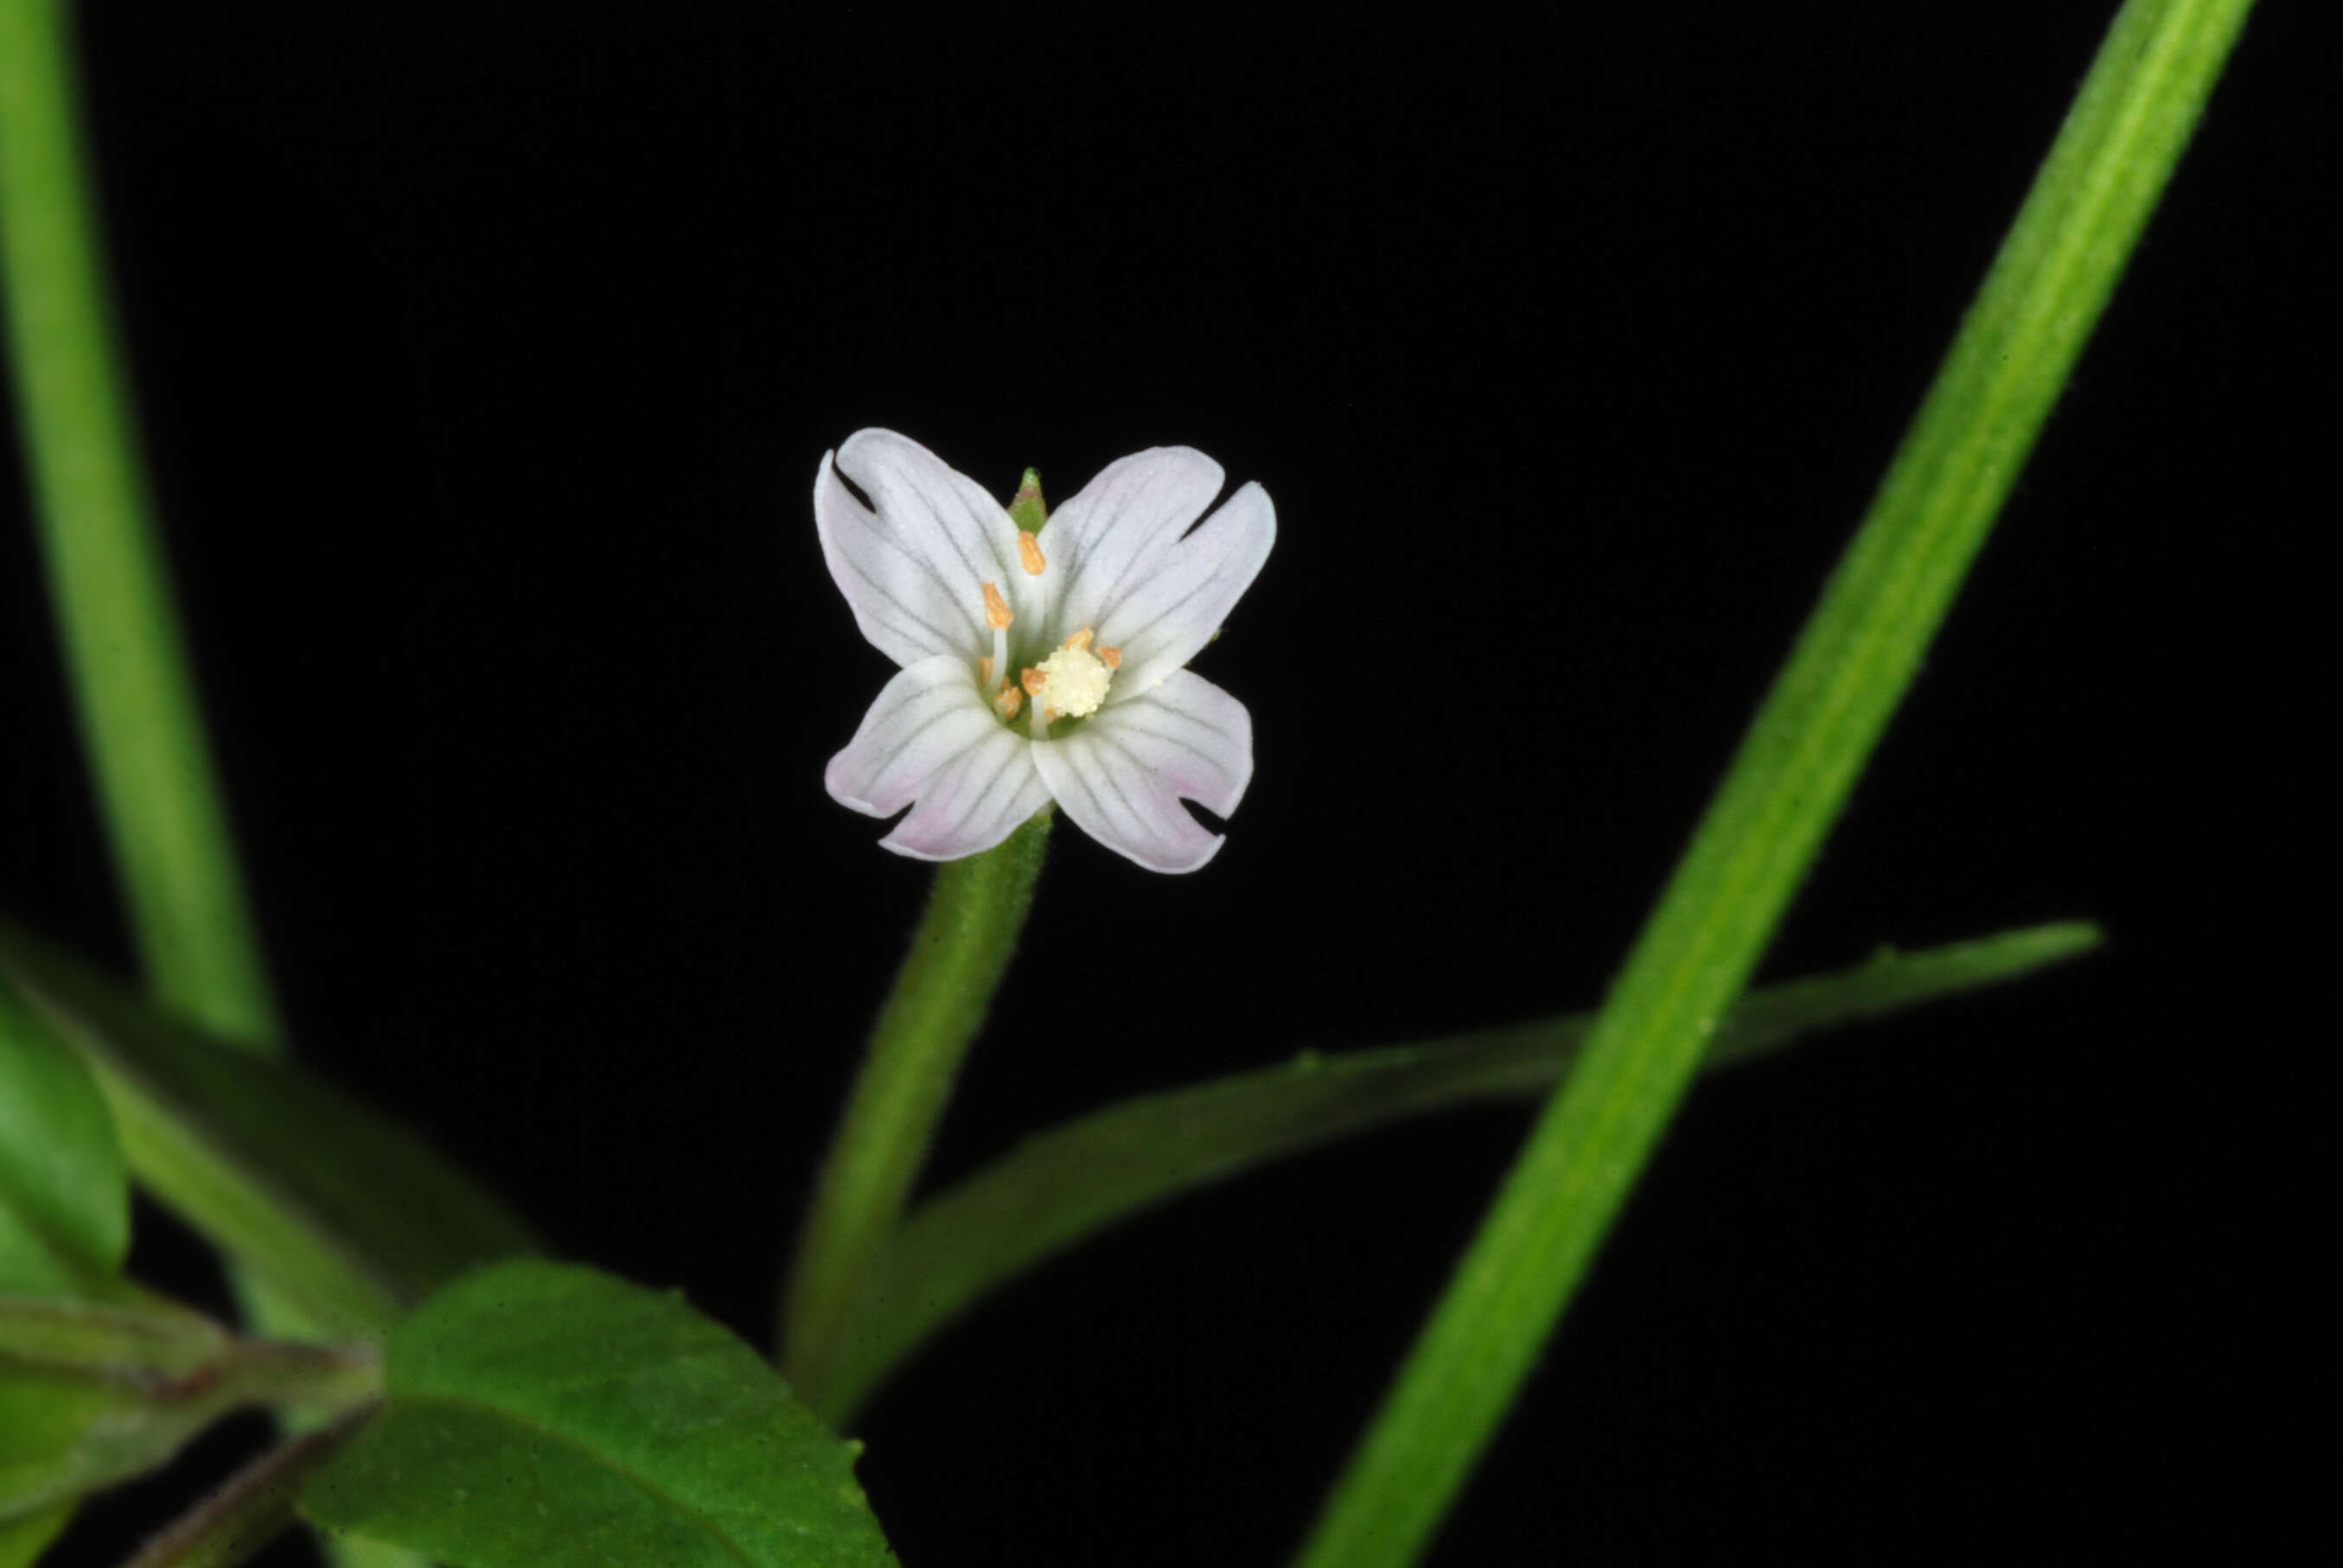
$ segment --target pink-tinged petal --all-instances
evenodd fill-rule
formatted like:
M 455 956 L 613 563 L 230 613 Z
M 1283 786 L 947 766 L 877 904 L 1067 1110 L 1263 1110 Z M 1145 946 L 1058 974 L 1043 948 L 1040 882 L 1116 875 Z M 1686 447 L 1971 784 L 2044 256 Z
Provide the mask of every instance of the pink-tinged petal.
M 1031 579 L 1019 568 L 1015 525 L 982 488 L 909 438 L 886 430 L 865 429 L 824 458 L 814 490 L 817 528 L 825 559 L 865 638 L 902 666 L 947 651 L 972 659 L 990 648 L 981 584 L 997 583 L 1021 614 L 1039 599 Z M 840 479 L 841 474 L 870 498 L 866 507 Z
M 1070 737 L 1033 746 L 1034 760 L 1043 780 L 1069 816 L 1095 839 L 1149 869 L 1180 873 L 1199 868 L 1215 854 L 1223 841 L 1195 820 L 1178 802 L 1183 796 L 1224 817 L 1235 810 L 1252 773 L 1252 726 L 1244 705 L 1221 689 L 1192 672 L 1173 668 L 1145 697 L 1109 707 Z
M 1220 494 L 1225 475 L 1220 464 L 1192 447 L 1157 447 L 1116 460 L 1053 511 L 1041 537 L 1058 570 L 1059 637 L 1087 625 L 1096 628 L 1101 612 L 1127 595 Z
M 1048 801 L 1049 794 L 1031 761 L 1032 742 L 1004 728 L 978 689 L 969 663 L 955 655 L 940 655 L 912 663 L 888 681 L 849 744 L 829 763 L 824 781 L 832 798 L 856 810 L 880 818 L 913 807 L 881 844 L 898 853 L 930 860 L 955 859 L 994 847 Z
M 1189 529 L 1220 489 L 1223 472 L 1216 462 L 1189 447 L 1155 448 L 1113 463 L 1054 516 L 1042 538 L 1059 548 L 1066 568 L 1053 620 L 1062 634 L 1088 625 L 1100 642 L 1118 648 L 1123 659 L 1110 705 L 1137 698 L 1200 651 L 1256 575 L 1275 540 L 1274 508 L 1258 483 L 1242 487 L 1200 525 Z

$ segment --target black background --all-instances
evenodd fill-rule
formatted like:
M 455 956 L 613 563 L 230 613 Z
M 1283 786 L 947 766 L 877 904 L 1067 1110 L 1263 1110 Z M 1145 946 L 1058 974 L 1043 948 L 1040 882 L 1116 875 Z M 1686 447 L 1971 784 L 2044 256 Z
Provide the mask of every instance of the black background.
M 1160 442 L 1194 444 L 1277 502 L 1277 549 L 1199 668 L 1252 708 L 1258 773 L 1215 863 L 1182 879 L 1144 874 L 1062 825 L 1027 940 L 935 1154 L 940 1178 L 1091 1104 L 1322 1048 L 1391 1040 L 1596 1001 L 1923 390 L 2114 6 L 2111 4 L 1588 7 L 1517 34 L 1423 25 L 952 29 L 868 13 L 809 30 L 779 6 L 90 7 L 85 27 L 108 219 L 164 518 L 285 1004 L 308 1063 L 413 1122 L 522 1203 L 566 1253 L 690 1296 L 760 1343 L 799 1198 L 929 874 L 824 795 L 820 774 L 887 674 L 824 574 L 808 499 L 820 454 L 865 424 L 903 429 L 1003 497 L 1029 462 L 1061 498 L 1112 457 Z M 2234 656 L 2216 621 L 2265 573 L 2288 441 L 2274 386 L 2312 269 L 2295 240 L 2307 108 L 2267 6 L 1946 631 L 1766 961 L 1773 976 L 2065 915 L 2106 921 L 2107 953 L 2024 986 L 1835 1036 L 1702 1088 L 1432 1557 L 1438 1563 L 1974 1555 L 2190 1540 L 2207 1522 L 2163 1481 L 2227 1373 L 2204 1334 L 2215 1095 L 2188 1073 L 2209 898 L 2179 890 L 2229 873 L 2235 715 L 2199 695 Z M 1453 1114 L 1281 1166 L 1141 1221 L 1039 1272 L 942 1338 L 870 1412 L 861 1475 L 905 1563 L 1272 1563 L 1296 1540 L 1526 1125 L 1495 1108 Z M 128 962 L 11 471 L 0 538 L 0 904 L 121 968 Z M 257 1440 L 247 1421 L 82 1521 L 71 1560 L 106 1561 Z M 217 1277 L 142 1211 L 149 1271 L 209 1301 Z

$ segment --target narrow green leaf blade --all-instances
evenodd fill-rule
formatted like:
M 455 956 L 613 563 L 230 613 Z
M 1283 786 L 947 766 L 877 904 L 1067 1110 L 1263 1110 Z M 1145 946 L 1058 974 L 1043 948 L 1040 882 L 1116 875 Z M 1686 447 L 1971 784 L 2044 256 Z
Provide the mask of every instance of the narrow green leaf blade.
M 82 1054 L 106 1094 L 136 1178 L 226 1251 L 289 1293 L 337 1338 L 384 1332 L 406 1307 L 475 1264 L 535 1250 L 528 1231 L 509 1211 L 413 1135 L 289 1067 L 233 1050 L 164 1016 L 115 983 L 18 930 L 0 922 L 0 976 L 48 1027 Z
M 755 1351 L 677 1299 L 574 1266 L 524 1260 L 494 1267 L 458 1282 L 426 1304 L 390 1338 L 386 1412 L 308 1484 L 301 1507 L 315 1523 L 419 1551 L 456 1568 L 540 1568 L 636 1562 L 680 1568 L 894 1563 L 850 1470 L 856 1450 L 822 1427 Z
M 278 1033 L 273 1005 L 152 507 L 103 254 L 100 214 L 89 174 L 71 25 L 74 8 L 57 0 L 13 0 L 0 6 L 0 344 L 8 354 L 55 621 L 129 922 L 158 996 L 221 1035 L 265 1050 Z
M 927 1336 L 1009 1279 L 1114 1223 L 1179 1195 L 1320 1144 L 1473 1100 L 1542 1097 L 1570 1067 L 1593 1017 L 1581 1012 L 1413 1044 L 1302 1057 L 1291 1063 L 1120 1102 L 1027 1138 L 1006 1155 L 915 1209 L 891 1241 L 860 1303 L 851 1350 L 820 1409 L 840 1420 Z M 1850 970 L 1759 989 L 1742 998 L 1711 1043 L 1711 1068 L 1761 1055 L 1809 1033 L 2016 978 L 2096 948 L 2102 935 L 2087 922 L 2056 922 L 1909 953 L 1885 951 Z
M 1743 987 L 1907 687 L 2062 389 L 2180 155 L 2249 9 L 2251 0 L 2125 0 L 1876 498 L 1768 692 L 1590 1031 L 1578 1066 L 1548 1102 L 1296 1558 L 1299 1568 L 1400 1568 L 1423 1551 L 1510 1406 L 1682 1101 L 1716 1023 Z

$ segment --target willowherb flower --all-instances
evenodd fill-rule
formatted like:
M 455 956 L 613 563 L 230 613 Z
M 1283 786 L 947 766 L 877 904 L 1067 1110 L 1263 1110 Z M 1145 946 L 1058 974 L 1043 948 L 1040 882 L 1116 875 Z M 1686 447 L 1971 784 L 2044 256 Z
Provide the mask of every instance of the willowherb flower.
M 1275 538 L 1274 508 L 1258 483 L 1247 483 L 1198 525 L 1224 482 L 1221 466 L 1190 447 L 1159 447 L 1118 460 L 1053 512 L 1040 533 L 1024 531 L 982 488 L 913 441 L 888 430 L 862 429 L 822 460 L 813 498 L 824 557 L 866 639 L 900 666 L 825 773 L 826 788 L 840 803 L 878 818 L 912 808 L 880 843 L 898 853 L 931 861 L 960 859 L 997 845 L 1052 799 L 1093 839 L 1146 868 L 1172 873 L 1200 868 L 1222 844 L 1179 804 L 1183 796 L 1224 817 L 1239 803 L 1252 773 L 1251 718 L 1236 699 L 1185 668 L 1258 572 Z

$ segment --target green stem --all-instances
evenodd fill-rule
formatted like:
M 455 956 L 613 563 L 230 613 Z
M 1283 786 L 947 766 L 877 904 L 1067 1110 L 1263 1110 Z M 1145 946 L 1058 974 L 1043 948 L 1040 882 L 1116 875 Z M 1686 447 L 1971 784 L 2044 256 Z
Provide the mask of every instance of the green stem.
M 140 458 L 133 404 L 122 363 L 85 152 L 67 6 L 62 0 L 0 0 L 0 278 L 19 416 L 51 597 L 86 752 L 147 985 L 157 1000 L 221 1040 L 271 1055 L 281 1050 L 281 1027 L 239 869 Z M 293 1318 L 269 1312 L 272 1326 L 295 1328 Z
M 237 859 L 143 469 L 87 176 L 65 0 L 0 0 L 0 279 L 21 424 L 50 589 L 85 743 L 146 981 L 156 999 L 222 1040 L 272 1055 L 281 1049 L 282 1028 Z M 255 1322 L 288 1333 L 309 1327 L 303 1316 L 239 1270 L 232 1276 Z
M 251 1462 L 194 1509 L 148 1542 L 123 1568 L 230 1568 L 247 1560 L 295 1523 L 295 1507 L 303 1483 L 378 1412 L 367 1404 L 346 1412 L 333 1421 L 292 1440 Z
M 1717 1020 L 1743 984 L 1909 680 L 2137 242 L 2248 10 L 2251 0 L 2128 0 L 2118 15 L 1863 526 L 1837 568 L 1611 991 L 1575 1070 L 1549 1102 L 1297 1558 L 1305 1568 L 1358 1568 L 1410 1563 L 1428 1541 L 1518 1390 L 1684 1092 Z
M 337 1411 L 380 1397 L 383 1382 L 381 1354 L 370 1344 L 327 1345 L 238 1337 L 194 1310 L 166 1301 L 140 1308 L 0 1294 L 0 1368 L 13 1364 L 108 1380 L 150 1392 L 157 1398 L 207 1396 L 236 1404 L 295 1405 Z
M 223 1385 L 233 1390 L 240 1400 L 259 1404 L 299 1406 L 338 1413 L 382 1397 L 384 1375 L 380 1351 L 369 1344 L 337 1346 L 247 1339 L 235 1341 L 220 1366 Z
M 926 910 L 876 1025 L 801 1231 L 785 1306 L 783 1371 L 802 1399 L 815 1402 L 843 1353 L 845 1332 L 860 1290 L 903 1210 L 967 1050 L 981 1024 L 1026 920 L 1054 812 L 1045 809 L 992 850 L 939 867 Z
M 19 408 L 49 579 L 84 735 L 147 980 L 158 997 L 217 1036 L 257 1048 L 274 1047 L 280 1030 L 217 780 L 138 455 L 135 417 L 116 339 L 81 142 L 65 6 L 57 0 L 0 0 L 0 258 Z
M 0 1364 L 12 1361 L 86 1371 L 133 1370 L 166 1378 L 180 1376 L 218 1360 L 231 1341 L 226 1330 L 198 1312 L 158 1298 L 152 1305 L 128 1306 L 52 1297 L 30 1297 L 0 1292 Z

